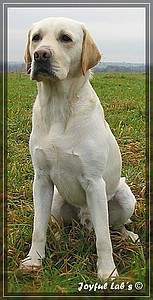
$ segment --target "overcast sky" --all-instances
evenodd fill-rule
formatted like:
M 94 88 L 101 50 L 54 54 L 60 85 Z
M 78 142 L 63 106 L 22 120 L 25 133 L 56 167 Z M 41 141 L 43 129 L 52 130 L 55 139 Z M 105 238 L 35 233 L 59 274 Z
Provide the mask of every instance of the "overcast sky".
M 140 63 L 145 62 L 145 8 L 72 8 L 35 8 L 25 8 L 8 8 L 8 56 L 9 61 L 23 61 L 24 51 L 26 43 L 27 32 L 33 23 L 48 17 L 56 17 L 61 16 L 71 18 L 85 23 L 97 44 L 103 55 L 103 62 L 117 62 Z

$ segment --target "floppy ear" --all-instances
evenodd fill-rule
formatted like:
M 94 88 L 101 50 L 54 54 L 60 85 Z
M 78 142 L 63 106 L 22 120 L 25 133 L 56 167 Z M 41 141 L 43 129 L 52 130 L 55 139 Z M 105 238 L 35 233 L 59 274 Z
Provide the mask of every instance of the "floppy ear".
M 27 45 L 26 46 L 25 53 L 24 57 L 26 65 L 26 70 L 29 75 L 31 71 L 31 58 L 29 49 L 30 43 L 30 30 L 28 33 Z
M 82 52 L 82 71 L 84 76 L 88 70 L 93 67 L 99 62 L 101 58 L 101 54 L 95 43 L 92 38 L 88 31 L 85 29 L 83 29 L 84 33 L 83 45 Z

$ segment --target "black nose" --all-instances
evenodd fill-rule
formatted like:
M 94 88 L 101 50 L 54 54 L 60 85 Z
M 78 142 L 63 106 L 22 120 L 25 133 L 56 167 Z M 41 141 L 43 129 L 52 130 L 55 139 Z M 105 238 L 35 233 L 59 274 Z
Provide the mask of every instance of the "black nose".
M 37 62 L 44 62 L 48 60 L 51 56 L 51 51 L 49 49 L 45 48 L 41 48 L 37 50 L 34 52 L 34 60 Z

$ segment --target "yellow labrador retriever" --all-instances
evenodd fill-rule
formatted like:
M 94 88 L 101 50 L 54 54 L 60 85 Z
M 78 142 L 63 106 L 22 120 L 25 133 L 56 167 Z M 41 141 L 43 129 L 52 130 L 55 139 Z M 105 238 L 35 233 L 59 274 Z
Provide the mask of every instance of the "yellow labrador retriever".
M 125 236 L 129 236 L 134 240 L 138 239 L 136 234 L 125 230 L 124 224 L 128 222 L 135 209 L 135 197 L 121 176 L 121 157 L 118 145 L 105 119 L 103 109 L 98 98 L 89 81 L 90 75 L 90 69 L 100 61 L 101 55 L 96 45 L 85 26 L 81 23 L 65 18 L 49 18 L 34 24 L 28 34 L 28 40 L 25 55 L 26 66 L 32 80 L 37 80 L 38 94 L 33 109 L 32 132 L 30 138 L 30 150 L 35 174 L 33 188 L 34 210 L 34 225 L 31 248 L 29 254 L 21 263 L 20 269 L 29 271 L 38 267 L 45 256 L 46 230 L 51 213 L 59 220 L 63 219 L 66 223 L 78 215 L 83 225 L 89 217 L 96 234 L 97 261 L 98 277 L 104 279 L 119 276 L 113 260 L 112 247 L 109 230 L 109 225 L 123 228 Z

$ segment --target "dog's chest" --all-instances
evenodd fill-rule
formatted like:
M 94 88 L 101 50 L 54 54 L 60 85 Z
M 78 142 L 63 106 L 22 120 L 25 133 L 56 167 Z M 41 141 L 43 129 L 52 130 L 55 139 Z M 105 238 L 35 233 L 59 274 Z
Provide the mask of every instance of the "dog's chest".
M 78 199 L 80 199 L 80 206 L 85 200 L 84 193 L 81 187 L 79 182 L 79 178 L 81 173 L 81 159 L 80 154 L 78 151 L 78 147 L 75 147 L 76 142 L 70 143 L 70 136 L 54 128 L 47 134 L 43 134 L 37 138 L 34 132 L 31 135 L 30 142 L 31 154 L 35 171 L 36 171 L 43 175 L 49 175 L 51 179 L 56 186 L 60 193 L 65 199 L 71 203 L 75 204 L 76 201 L 79 206 Z

